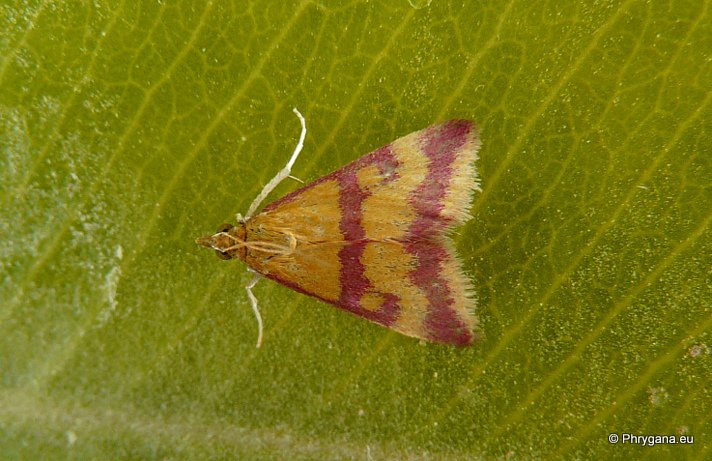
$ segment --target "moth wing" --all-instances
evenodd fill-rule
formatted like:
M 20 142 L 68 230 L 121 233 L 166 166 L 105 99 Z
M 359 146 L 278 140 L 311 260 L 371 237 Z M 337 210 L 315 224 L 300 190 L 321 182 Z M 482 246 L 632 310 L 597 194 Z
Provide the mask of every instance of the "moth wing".
M 462 345 L 470 344 L 474 339 L 475 320 L 470 311 L 474 308 L 469 281 L 463 274 L 454 250 L 446 244 L 430 241 L 420 241 L 404 245 L 388 242 L 351 242 L 304 244 L 300 243 L 294 253 L 272 257 L 262 268 L 265 276 L 297 291 L 315 297 L 349 312 L 407 335 L 435 342 Z
M 332 232 L 337 226 L 343 240 L 352 241 L 367 238 L 377 240 L 386 238 L 397 239 L 423 238 L 444 234 L 449 228 L 462 224 L 471 218 L 468 212 L 474 192 L 480 188 L 475 164 L 480 144 L 478 129 L 473 122 L 466 120 L 452 120 L 404 136 L 287 195 L 265 207 L 263 213 L 273 214 L 282 213 L 292 218 L 304 213 L 305 219 L 290 223 L 299 231 L 307 231 L 313 220 L 322 217 L 336 225 L 323 230 Z

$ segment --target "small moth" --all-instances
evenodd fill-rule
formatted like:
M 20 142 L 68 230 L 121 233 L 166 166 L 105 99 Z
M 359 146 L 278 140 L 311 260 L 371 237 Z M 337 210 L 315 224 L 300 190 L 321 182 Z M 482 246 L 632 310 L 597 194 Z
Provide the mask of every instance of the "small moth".
M 214 250 L 221 259 L 242 259 L 254 275 L 246 288 L 258 325 L 257 348 L 262 342 L 262 322 L 252 288 L 264 277 L 406 335 L 433 342 L 461 346 L 470 345 L 476 337 L 475 299 L 471 283 L 465 275 L 448 233 L 471 218 L 468 212 L 474 191 L 480 190 L 475 165 L 480 144 L 477 128 L 472 121 L 452 120 L 406 135 L 271 203 L 255 214 L 260 204 L 281 181 L 290 176 L 291 169 L 303 147 L 306 130 L 305 119 L 295 108 L 302 127 L 300 138 L 288 163 L 263 189 L 253 202 L 244 217 L 237 214 L 237 225 L 223 224 L 215 234 L 198 238 L 195 243 Z

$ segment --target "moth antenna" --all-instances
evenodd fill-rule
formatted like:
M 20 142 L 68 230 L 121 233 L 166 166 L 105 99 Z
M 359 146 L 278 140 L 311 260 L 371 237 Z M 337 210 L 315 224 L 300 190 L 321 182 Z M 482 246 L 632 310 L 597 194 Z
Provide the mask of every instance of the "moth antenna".
M 245 288 L 247 292 L 258 326 L 258 337 L 256 345 L 257 349 L 261 347 L 263 333 L 263 325 L 261 316 L 258 307 L 257 299 L 252 292 L 252 289 L 256 284 L 262 277 L 258 274 L 253 272 L 253 277 Z
M 254 213 L 262 202 L 276 187 L 281 181 L 290 176 L 291 169 L 302 149 L 306 133 L 306 123 L 304 118 L 300 112 L 295 108 L 292 109 L 299 119 L 302 127 L 300 137 L 290 159 L 284 168 L 281 170 L 265 185 L 260 193 L 253 201 L 244 217 L 244 220 L 249 219 Z
M 285 255 L 290 253 L 296 245 L 291 245 L 291 241 L 289 247 L 279 244 L 269 242 L 255 241 L 247 242 L 243 244 L 235 246 L 235 248 L 244 247 L 251 249 L 268 253 Z
M 217 251 L 224 252 L 244 248 L 275 254 L 281 254 L 285 255 L 291 253 L 296 247 L 296 238 L 293 236 L 289 236 L 291 237 L 289 246 L 274 243 L 266 241 L 252 241 L 246 242 L 228 234 L 224 233 L 217 234 L 219 235 L 224 235 L 230 238 L 235 244 L 225 248 L 214 246 L 211 247 Z

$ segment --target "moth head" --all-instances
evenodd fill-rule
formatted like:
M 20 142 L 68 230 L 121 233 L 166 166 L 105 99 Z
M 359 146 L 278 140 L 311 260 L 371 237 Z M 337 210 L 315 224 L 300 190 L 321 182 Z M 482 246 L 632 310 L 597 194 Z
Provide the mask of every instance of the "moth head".
M 244 226 L 237 227 L 230 224 L 221 224 L 218 228 L 215 234 L 206 236 L 199 237 L 196 241 L 198 245 L 215 250 L 217 256 L 221 259 L 227 260 L 240 256 L 240 251 L 244 251 L 242 245 L 244 242 Z

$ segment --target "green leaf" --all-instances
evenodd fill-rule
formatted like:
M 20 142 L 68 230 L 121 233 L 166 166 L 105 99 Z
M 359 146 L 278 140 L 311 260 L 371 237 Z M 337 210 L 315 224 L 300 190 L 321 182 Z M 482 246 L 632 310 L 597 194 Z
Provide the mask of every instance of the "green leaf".
M 0 198 L 2 205 L 0 224 L 0 456 L 4 459 L 627 459 L 640 457 L 708 460 L 712 453 L 712 293 L 711 2 L 481 2 L 477 1 L 255 2 L 6 2 L 0 9 Z M 483 190 L 473 201 L 473 219 L 457 233 L 458 248 L 477 288 L 483 341 L 464 350 L 419 343 L 264 280 L 255 289 L 266 325 L 264 347 L 255 350 L 256 326 L 243 288 L 250 277 L 241 263 L 220 261 L 193 241 L 246 209 L 255 195 L 287 160 L 300 131 L 291 107 L 298 107 L 307 118 L 308 139 L 292 174 L 309 182 L 400 136 L 448 118 L 476 119 L 483 133 L 480 168 Z M 694 435 L 694 445 L 609 444 L 609 434 Z M 287 180 L 271 195 L 273 199 L 297 187 Z

